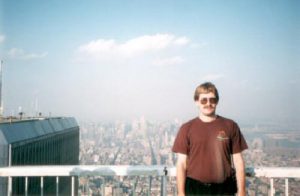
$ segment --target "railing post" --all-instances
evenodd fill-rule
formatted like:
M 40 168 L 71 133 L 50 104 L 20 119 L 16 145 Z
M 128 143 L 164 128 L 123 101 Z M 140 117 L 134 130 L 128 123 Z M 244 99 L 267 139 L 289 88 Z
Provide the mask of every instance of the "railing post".
M 44 194 L 44 179 L 42 175 L 41 177 L 41 181 L 40 185 L 41 189 L 41 196 L 45 195 Z
M 57 175 L 56 180 L 56 196 L 59 196 L 59 178 Z
M 71 179 L 71 196 L 74 196 L 75 189 L 74 182 L 74 176 L 72 176 Z
M 133 188 L 132 195 L 132 196 L 136 196 L 135 192 L 136 190 L 136 184 L 137 183 L 133 182 L 133 186 L 132 190 Z M 136 179 L 135 180 L 136 182 Z
M 8 193 L 7 191 L 8 195 L 9 196 L 13 195 L 12 194 L 12 177 L 10 177 L 12 176 L 8 177 Z
M 152 176 L 149 176 L 149 182 L 147 196 L 149 196 L 151 195 L 151 188 L 152 184 L 151 186 L 152 180 Z
M 274 196 L 275 189 L 274 188 L 274 180 L 272 177 L 270 180 L 270 195 L 273 196 Z
M 104 196 L 105 194 L 105 178 L 103 178 L 102 181 L 101 189 L 102 191 L 102 195 Z
M 89 189 L 90 191 L 89 186 L 89 179 L 88 179 L 86 184 L 87 194 L 89 196 L 90 196 L 90 192 Z
M 289 190 L 288 178 L 286 178 L 285 181 L 285 195 L 288 196 L 289 194 L 288 188 Z
M 164 167 L 164 171 L 163 169 L 164 174 L 161 178 L 161 196 L 166 196 L 167 194 L 167 186 L 166 188 L 167 184 L 167 178 L 168 172 L 167 167 Z
M 29 195 L 28 194 L 28 177 L 26 175 L 25 180 L 25 196 Z
M 167 195 L 166 192 L 166 176 L 162 176 L 161 178 L 162 182 L 161 186 L 162 184 L 161 191 L 161 196 L 166 196 Z

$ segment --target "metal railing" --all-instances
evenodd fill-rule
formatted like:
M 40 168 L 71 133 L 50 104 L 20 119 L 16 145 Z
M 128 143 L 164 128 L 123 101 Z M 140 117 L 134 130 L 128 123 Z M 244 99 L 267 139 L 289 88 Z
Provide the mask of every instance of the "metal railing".
M 12 196 L 12 178 L 17 177 L 25 177 L 25 195 L 27 195 L 28 185 L 28 177 L 40 177 L 40 181 L 41 195 L 43 195 L 44 177 L 56 177 L 56 195 L 59 195 L 58 187 L 59 181 L 59 177 L 64 177 L 68 176 L 71 177 L 71 185 L 72 189 L 71 194 L 73 196 L 75 192 L 75 177 L 116 176 L 155 176 L 161 178 L 161 195 L 166 196 L 167 192 L 166 186 L 168 177 L 176 177 L 176 169 L 174 166 L 170 167 L 164 166 L 135 166 L 121 165 L 117 166 L 103 165 L 102 166 L 96 165 L 77 165 L 63 166 L 22 166 L 4 167 L 0 168 L 0 177 L 8 177 L 8 188 L 7 194 Z M 270 179 L 270 194 L 275 195 L 274 184 L 274 179 L 281 178 L 285 179 L 285 195 L 289 196 L 289 179 L 292 178 L 300 179 L 300 167 L 258 167 L 256 168 L 250 167 L 246 169 L 246 177 L 256 177 L 258 178 L 265 177 Z

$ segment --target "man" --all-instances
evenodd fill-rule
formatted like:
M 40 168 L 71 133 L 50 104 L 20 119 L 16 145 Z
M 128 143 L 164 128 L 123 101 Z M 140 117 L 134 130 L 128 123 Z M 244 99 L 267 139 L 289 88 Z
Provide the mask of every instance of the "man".
M 220 116 L 216 114 L 216 108 L 219 101 L 219 97 L 217 89 L 212 83 L 206 82 L 196 88 L 194 96 L 194 100 L 199 109 L 199 116 L 182 125 L 178 133 L 173 146 L 172 151 L 177 153 L 177 180 L 178 196 L 199 195 L 233 195 L 237 192 L 238 196 L 245 196 L 245 171 L 243 158 L 241 152 L 248 148 L 244 138 L 237 124 L 231 120 Z

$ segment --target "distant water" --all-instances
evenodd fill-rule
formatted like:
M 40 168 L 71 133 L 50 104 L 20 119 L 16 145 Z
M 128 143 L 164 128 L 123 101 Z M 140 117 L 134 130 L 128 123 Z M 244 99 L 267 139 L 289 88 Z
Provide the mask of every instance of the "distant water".
M 257 138 L 262 139 L 263 142 L 266 147 L 273 147 L 292 148 L 296 148 L 300 149 L 300 138 L 293 138 L 293 140 L 287 139 L 275 139 L 271 138 L 266 134 L 270 134 L 269 133 L 259 132 L 247 132 L 243 133 L 247 142 L 250 142 Z
M 300 149 L 300 140 L 292 141 L 286 139 L 282 139 L 277 141 L 278 147 L 292 148 L 296 148 Z

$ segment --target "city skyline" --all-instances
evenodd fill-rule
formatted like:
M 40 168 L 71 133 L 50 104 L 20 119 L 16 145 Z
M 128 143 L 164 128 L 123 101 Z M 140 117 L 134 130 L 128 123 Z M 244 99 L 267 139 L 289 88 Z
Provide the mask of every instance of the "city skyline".
M 53 1 L 41 2 L 33 0 L 25 1 L 16 1 L 0 0 L 0 58 L 4 61 L 3 74 L 4 115 L 17 115 L 21 109 L 29 116 L 41 111 L 44 115 L 74 116 L 80 120 L 130 120 L 144 115 L 147 119 L 162 120 L 178 118 L 187 119 L 197 116 L 197 110 L 193 102 L 193 93 L 196 86 L 206 80 L 215 83 L 220 92 L 219 114 L 243 121 L 269 121 L 293 123 L 300 120 L 296 113 L 300 112 L 300 106 L 298 102 L 300 95 L 299 6 L 298 1 L 178 1 Z

